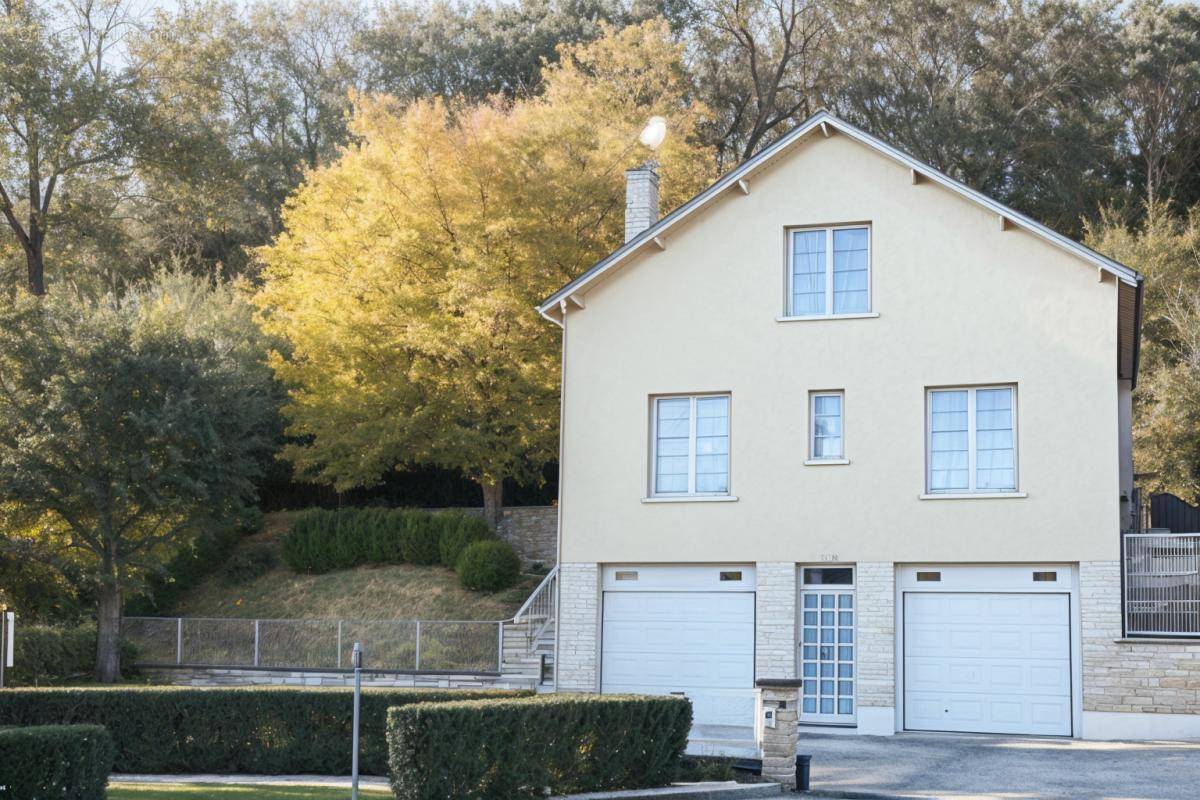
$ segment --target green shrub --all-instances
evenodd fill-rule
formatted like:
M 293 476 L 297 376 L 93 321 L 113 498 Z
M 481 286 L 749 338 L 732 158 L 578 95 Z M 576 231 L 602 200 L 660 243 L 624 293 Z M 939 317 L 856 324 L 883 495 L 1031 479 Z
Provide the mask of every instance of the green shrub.
M 396 800 L 453 800 L 472 798 L 540 798 L 544 795 L 653 787 L 668 784 L 675 778 L 691 724 L 691 703 L 684 698 L 607 695 L 544 695 L 528 699 L 421 704 L 389 709 L 387 721 L 390 772 Z
M 234 554 L 226 563 L 222 571 L 223 578 L 228 584 L 242 584 L 247 583 L 267 573 L 275 566 L 276 560 L 274 551 L 267 545 L 259 543 L 244 548 L 239 552 Z
M 372 563 L 382 564 L 406 562 L 421 565 L 445 563 L 448 554 L 487 534 L 486 524 L 482 519 L 456 512 L 430 512 L 422 510 L 401 510 L 377 508 L 348 508 L 338 510 L 312 509 L 298 514 L 289 533 L 283 538 L 282 559 L 294 571 L 318 573 Z
M 442 565 L 452 569 L 456 567 L 460 555 L 467 546 L 476 541 L 493 538 L 486 521 L 481 517 L 454 512 L 442 514 L 444 527 L 439 542 L 439 554 Z
M 8 686 L 48 684 L 78 678 L 93 673 L 97 644 L 97 632 L 95 624 L 84 624 L 78 626 L 68 627 L 33 625 L 19 626 L 14 641 L 13 668 L 6 670 L 5 677 Z M 136 654 L 132 644 L 122 641 L 121 646 L 121 660 L 126 670 L 132 665 Z
M 352 706 L 352 690 L 337 688 L 246 687 L 212 688 L 122 687 L 3 690 L 0 694 L 0 726 L 87 723 L 103 725 L 111 734 L 116 750 L 114 771 L 124 773 L 349 774 Z M 516 698 L 531 693 L 516 691 L 473 692 L 468 690 L 363 689 L 361 766 L 364 774 L 387 775 L 386 709 L 421 702 L 461 700 L 472 697 Z
M 95 800 L 103 798 L 114 758 L 114 747 L 111 737 L 103 727 L 95 725 L 51 725 L 0 730 L 0 796 L 8 800 Z
M 421 511 L 412 511 L 407 513 L 401 534 L 401 545 L 404 562 L 420 565 L 432 565 L 440 562 L 439 544 L 443 526 L 439 515 Z
M 464 549 L 458 561 L 456 569 L 461 584 L 466 588 L 479 591 L 495 591 L 507 588 L 516 583 L 520 576 L 520 560 L 513 548 L 507 542 L 497 539 L 473 542 Z

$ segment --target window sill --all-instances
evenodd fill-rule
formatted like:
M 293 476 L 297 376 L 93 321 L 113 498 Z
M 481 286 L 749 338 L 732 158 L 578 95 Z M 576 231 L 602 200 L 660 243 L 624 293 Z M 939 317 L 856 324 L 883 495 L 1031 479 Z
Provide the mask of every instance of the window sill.
M 1024 492 L 991 492 L 987 493 L 943 493 L 923 494 L 919 495 L 919 499 L 924 500 L 967 500 L 990 499 L 1007 499 L 1026 498 L 1028 495 Z
M 842 458 L 840 459 L 810 459 L 803 462 L 805 466 L 816 466 L 839 465 L 847 465 L 851 463 L 849 459 Z
M 1144 637 L 1130 636 L 1114 639 L 1114 643 L 1125 644 L 1141 644 L 1187 646 L 1195 646 L 1200 645 L 1200 634 L 1188 636 L 1170 637 L 1159 636 L 1155 637 L 1148 636 Z
M 728 495 L 683 495 L 685 496 L 670 497 L 666 496 L 658 497 L 645 497 L 641 498 L 641 502 L 646 504 L 667 503 L 713 502 L 734 502 L 738 500 L 738 496 Z
M 876 312 L 866 312 L 864 313 L 832 314 L 795 316 L 785 315 L 776 317 L 776 322 L 791 322 L 822 321 L 852 319 L 861 319 L 878 318 L 880 315 Z

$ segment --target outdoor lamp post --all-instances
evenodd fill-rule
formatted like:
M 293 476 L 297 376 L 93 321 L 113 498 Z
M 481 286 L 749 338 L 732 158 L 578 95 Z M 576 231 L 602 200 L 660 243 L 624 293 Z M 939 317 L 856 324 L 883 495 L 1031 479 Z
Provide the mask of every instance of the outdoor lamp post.
M 352 791 L 351 800 L 357 800 L 358 796 L 359 774 L 359 738 L 360 716 L 361 687 L 362 649 L 360 643 L 356 642 L 353 644 L 352 661 L 354 672 L 353 713 L 352 728 Z

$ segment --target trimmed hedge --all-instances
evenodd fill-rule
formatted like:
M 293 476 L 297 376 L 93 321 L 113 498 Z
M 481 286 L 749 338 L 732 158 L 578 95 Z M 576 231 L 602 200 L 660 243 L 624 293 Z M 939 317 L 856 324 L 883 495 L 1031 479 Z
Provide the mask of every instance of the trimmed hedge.
M 19 689 L 0 691 L 0 726 L 90 723 L 105 726 L 115 742 L 115 771 L 125 773 L 349 774 L 352 707 L 352 690 L 339 688 L 242 687 L 212 688 L 122 686 L 97 688 Z M 361 724 L 363 774 L 387 775 L 386 715 L 388 708 L 418 703 L 461 700 L 474 697 L 517 698 L 532 692 L 400 689 L 364 689 Z
M 476 541 L 465 548 L 458 560 L 456 569 L 460 582 L 465 588 L 478 591 L 497 591 L 513 585 L 520 577 L 520 558 L 508 543 L 498 539 Z
M 10 800 L 92 800 L 103 798 L 114 758 L 114 747 L 111 737 L 103 727 L 95 725 L 51 725 L 0 730 L 0 797 Z
M 454 800 L 470 798 L 542 798 L 548 795 L 654 787 L 668 784 L 675 779 L 691 725 L 691 703 L 684 698 L 607 695 L 544 695 L 528 699 L 431 703 L 388 709 L 387 730 L 392 786 L 397 800 Z
M 282 558 L 294 571 L 319 573 L 337 569 L 346 569 L 368 563 L 409 563 L 427 565 L 442 563 L 454 567 L 446 558 L 455 557 L 472 540 L 492 537 L 483 518 L 452 511 L 434 512 L 418 510 L 367 508 L 346 508 L 341 510 L 311 509 L 298 515 L 282 543 Z
M 14 667 L 6 671 L 5 678 L 8 686 L 46 684 L 79 678 L 93 673 L 97 643 L 97 631 L 95 623 L 70 627 L 34 625 L 20 627 L 14 642 Z M 120 645 L 123 671 L 130 672 L 135 656 L 135 650 L 129 642 L 123 640 Z

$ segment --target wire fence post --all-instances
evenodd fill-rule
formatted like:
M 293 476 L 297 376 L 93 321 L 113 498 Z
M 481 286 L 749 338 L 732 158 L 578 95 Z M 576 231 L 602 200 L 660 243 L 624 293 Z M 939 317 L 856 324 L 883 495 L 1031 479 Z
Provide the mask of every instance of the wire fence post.
M 502 621 L 497 622 L 498 632 L 497 655 L 497 672 L 503 672 L 503 658 L 504 636 L 504 622 Z
M 180 666 L 183 662 L 182 656 L 183 652 L 183 617 L 178 617 L 177 622 L 176 649 L 176 664 Z
M 254 667 L 260 667 L 260 624 L 261 620 L 256 619 L 254 622 L 254 650 L 253 663 Z
M 339 619 L 337 622 L 336 643 L 336 668 L 341 669 L 342 649 L 343 621 Z
M 416 620 L 416 642 L 415 665 L 415 670 L 419 671 L 421 668 L 421 620 Z

